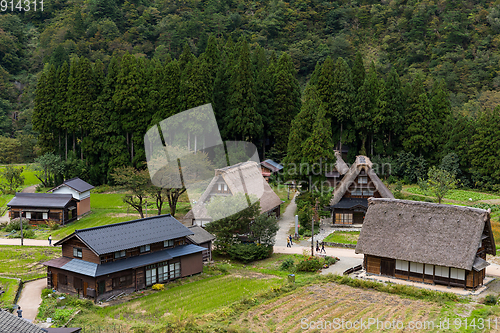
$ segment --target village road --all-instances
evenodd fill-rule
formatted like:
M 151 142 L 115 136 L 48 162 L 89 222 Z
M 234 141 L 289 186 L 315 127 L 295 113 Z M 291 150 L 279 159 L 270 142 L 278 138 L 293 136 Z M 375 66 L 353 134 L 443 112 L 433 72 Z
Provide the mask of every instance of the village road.
M 294 219 L 296 207 L 295 199 L 299 192 L 296 192 L 293 198 L 282 215 L 278 222 L 279 224 L 279 229 L 275 237 L 275 246 L 284 247 L 286 248 L 287 242 L 287 238 L 289 234 L 290 228 L 294 227 Z
M 33 322 L 37 314 L 41 301 L 41 295 L 42 289 L 47 288 L 47 278 L 32 281 L 24 284 L 21 295 L 18 301 L 18 305 L 21 307 L 23 318 L 27 319 Z

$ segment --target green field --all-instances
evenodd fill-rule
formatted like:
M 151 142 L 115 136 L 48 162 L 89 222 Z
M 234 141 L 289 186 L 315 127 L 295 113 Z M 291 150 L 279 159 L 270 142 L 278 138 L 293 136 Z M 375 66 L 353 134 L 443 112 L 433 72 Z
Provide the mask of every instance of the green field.
M 0 296 L 0 308 L 4 308 L 11 307 L 14 302 L 15 298 L 19 285 L 19 280 L 18 280 L 14 278 L 10 278 L 0 277 L 0 289 L 5 292 Z
M 357 244 L 357 241 L 359 237 L 360 232 L 358 231 L 344 232 L 346 231 L 336 231 L 328 235 L 324 240 L 324 242 L 329 242 L 347 244 Z
M 17 167 L 19 166 L 23 166 L 24 168 L 22 175 L 25 178 L 24 187 L 39 184 L 40 182 L 36 177 L 34 172 L 31 167 L 33 165 L 29 164 L 23 164 L 18 165 L 14 164 L 13 166 Z M 6 167 L 4 165 L 0 165 L 0 170 L 1 170 Z
M 500 199 L 500 196 L 486 193 L 479 192 L 468 190 L 463 190 L 458 189 L 454 190 L 450 190 L 445 196 L 445 199 L 464 202 L 473 202 L 481 200 L 485 200 Z M 425 191 L 418 187 L 415 186 L 411 187 L 405 188 L 405 191 L 415 194 L 429 196 L 433 197 L 434 195 L 429 191 Z
M 46 267 L 41 264 L 44 262 L 60 256 L 61 254 L 61 249 L 57 247 L 24 246 L 12 246 L 0 245 L 0 276 L 16 277 L 24 281 L 38 278 L 46 276 Z

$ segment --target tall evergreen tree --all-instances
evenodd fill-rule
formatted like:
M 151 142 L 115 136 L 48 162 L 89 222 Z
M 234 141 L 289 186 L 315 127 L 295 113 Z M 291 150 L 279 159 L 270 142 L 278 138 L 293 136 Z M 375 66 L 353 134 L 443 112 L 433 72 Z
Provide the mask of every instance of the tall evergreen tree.
M 41 74 L 37 84 L 37 88 L 35 96 L 32 120 L 34 130 L 38 131 L 39 133 L 38 143 L 42 150 L 42 152 L 53 152 L 56 148 L 56 136 L 54 123 L 57 116 L 55 104 L 56 86 L 56 70 L 54 65 L 47 65 Z
M 364 65 L 363 58 L 361 52 L 358 51 L 356 54 L 354 63 L 352 69 L 352 78 L 354 90 L 356 93 L 362 85 L 363 85 L 365 81 L 366 71 Z
M 195 57 L 192 52 L 188 42 L 186 41 L 183 48 L 183 52 L 181 54 L 179 58 L 179 64 L 181 71 L 183 71 L 187 65 L 188 63 L 192 62 L 195 58 Z
M 256 106 L 255 85 L 250 58 L 250 54 L 248 42 L 244 40 L 242 43 L 241 52 L 231 80 L 230 101 L 229 117 L 226 120 L 228 136 L 232 137 L 236 139 L 251 140 L 259 138 L 262 132 L 262 117 L 257 113 Z
M 349 66 L 343 58 L 339 57 L 335 65 L 333 76 L 332 99 L 332 105 L 331 112 L 335 121 L 340 125 L 339 133 L 340 143 L 340 149 L 342 145 L 342 141 L 351 141 L 352 139 L 348 137 L 349 131 L 344 132 L 345 124 L 349 122 L 353 117 L 353 102 L 355 97 L 352 82 L 352 75 Z
M 295 71 L 291 57 L 285 51 L 278 60 L 274 77 L 274 127 L 273 131 L 276 142 L 275 149 L 284 156 L 286 152 L 291 124 L 292 119 L 299 113 L 301 107 L 300 90 L 298 82 L 295 75 Z
M 68 136 L 67 130 L 65 127 L 65 107 L 67 103 L 67 93 L 68 85 L 69 67 L 68 62 L 63 62 L 62 66 L 58 69 L 56 94 L 55 98 L 55 102 L 57 110 L 57 118 L 56 120 L 57 124 L 56 126 L 59 130 L 59 153 L 63 156 L 65 161 L 67 159 L 68 143 Z
M 159 87 L 159 93 L 160 93 L 158 110 L 152 115 L 152 125 L 158 124 L 161 121 L 177 113 L 181 110 L 179 94 L 181 75 L 179 64 L 177 60 L 174 60 L 167 63 L 164 67 L 163 81 Z
M 367 141 L 367 139 L 371 139 L 369 145 L 371 149 L 371 155 L 373 155 L 373 137 L 376 130 L 378 129 L 374 120 L 378 112 L 378 102 L 380 91 L 379 83 L 374 63 L 372 62 L 367 76 L 364 81 L 363 85 L 359 89 L 357 93 L 356 102 L 355 123 L 359 134 L 362 139 L 362 154 L 366 154 L 367 150 L 365 150 Z
M 433 147 L 433 141 L 432 134 L 429 130 L 432 113 L 432 109 L 426 94 L 424 93 L 419 96 L 417 104 L 414 104 L 411 112 L 406 115 L 405 122 L 406 127 L 403 142 L 403 146 L 407 152 L 411 152 L 424 157 L 428 155 Z

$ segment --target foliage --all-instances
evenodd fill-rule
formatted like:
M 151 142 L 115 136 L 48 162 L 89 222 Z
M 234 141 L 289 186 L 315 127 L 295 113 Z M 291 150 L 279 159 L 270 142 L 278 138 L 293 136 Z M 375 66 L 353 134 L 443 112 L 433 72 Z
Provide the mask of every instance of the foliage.
M 14 194 L 17 192 L 18 188 L 24 185 L 24 177 L 22 174 L 25 168 L 21 167 L 16 167 L 8 165 L 0 171 L 0 175 L 5 181 L 0 184 L 0 189 L 3 194 Z
M 497 303 L 497 297 L 493 295 L 487 295 L 484 300 L 484 304 L 487 305 L 496 305 Z
M 113 174 L 111 174 L 115 182 L 120 185 L 125 189 L 132 193 L 123 196 L 123 202 L 129 205 L 139 213 L 142 219 L 144 216 L 143 210 L 144 202 L 148 195 L 148 190 L 150 187 L 150 178 L 147 170 L 137 170 L 132 167 L 124 167 L 115 169 Z
M 36 238 L 35 237 L 35 233 L 34 230 L 30 229 L 24 229 L 23 227 L 23 233 L 22 231 L 23 238 L 32 239 Z M 19 230 L 19 232 L 9 235 L 8 238 L 21 238 L 21 233 Z
M 251 238 L 257 243 L 268 247 L 272 247 L 275 242 L 275 237 L 277 232 L 279 228 L 277 220 L 275 216 L 264 213 L 257 216 L 250 226 L 250 230 Z
M 345 232 L 343 231 L 335 231 L 326 237 L 323 241 L 326 242 L 340 243 L 349 244 L 356 244 L 359 237 L 360 232 L 358 231 Z
M 47 268 L 40 263 L 42 263 L 61 256 L 61 250 L 56 247 L 24 246 L 0 246 L 0 274 L 6 276 L 17 277 L 24 281 L 25 281 L 46 276 Z
M 248 263 L 253 261 L 260 260 L 267 258 L 272 254 L 272 246 L 261 245 L 252 243 L 248 244 L 249 243 L 242 243 L 240 244 L 234 244 L 228 249 L 228 253 L 231 259 L 240 261 L 244 263 Z
M 299 262 L 296 266 L 297 271 L 306 272 L 315 272 L 321 269 L 322 265 L 318 257 L 309 257 L 304 260 L 299 261 Z
M 454 175 L 445 170 L 436 168 L 437 167 L 430 167 L 428 174 L 428 183 L 429 191 L 433 193 L 436 197 L 440 203 L 448 191 L 455 188 L 457 183 Z
M 293 259 L 291 258 L 287 258 L 281 263 L 280 268 L 281 270 L 290 271 L 293 269 L 295 264 Z
M 52 153 L 47 153 L 35 159 L 34 169 L 35 175 L 40 181 L 44 187 L 49 187 L 54 186 L 58 183 L 62 182 L 62 175 L 64 171 L 64 164 L 60 156 L 56 155 Z
M 157 290 L 161 291 L 165 289 L 164 284 L 154 284 L 152 287 L 153 290 Z
M 20 231 L 21 227 L 21 225 L 20 218 L 15 218 L 8 223 L 5 229 L 6 232 L 19 231 Z M 23 220 L 23 229 L 26 230 L 30 229 L 30 226 L 28 220 L 24 219 Z

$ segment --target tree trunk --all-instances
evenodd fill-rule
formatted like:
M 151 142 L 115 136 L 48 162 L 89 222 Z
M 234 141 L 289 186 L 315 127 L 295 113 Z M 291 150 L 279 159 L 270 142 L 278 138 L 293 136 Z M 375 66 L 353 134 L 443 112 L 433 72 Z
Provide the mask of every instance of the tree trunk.
M 374 142 L 373 136 L 374 136 L 372 132 L 371 135 L 371 153 L 370 157 L 373 157 L 373 140 Z
M 65 133 L 65 160 L 67 160 L 68 148 L 68 132 L 66 128 Z
M 74 131 L 73 133 L 73 151 L 76 156 L 76 135 Z
M 341 156 L 342 154 L 342 134 L 343 128 L 343 124 L 341 121 L 340 132 L 340 146 L 339 148 Z
M 133 138 L 133 134 L 132 132 L 131 139 L 131 162 L 133 161 L 134 155 L 134 143 Z

